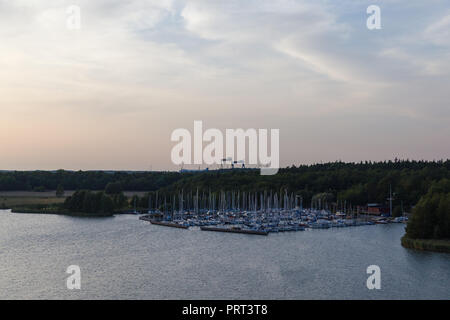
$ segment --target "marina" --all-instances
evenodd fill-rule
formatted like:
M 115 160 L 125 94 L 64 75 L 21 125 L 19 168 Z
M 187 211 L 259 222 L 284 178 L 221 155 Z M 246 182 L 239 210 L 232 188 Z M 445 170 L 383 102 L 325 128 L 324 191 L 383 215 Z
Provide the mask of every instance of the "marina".
M 185 229 L 196 227 L 203 231 L 209 231 L 263 235 L 271 233 L 303 231 L 307 229 L 322 229 L 352 227 L 392 223 L 403 223 L 407 221 L 407 217 L 392 218 L 384 216 L 374 216 L 363 214 L 351 206 L 347 207 L 346 203 L 342 203 L 340 209 L 335 203 L 334 205 L 320 199 L 314 201 L 311 208 L 303 208 L 303 200 L 301 196 L 285 191 L 283 195 L 271 192 L 243 192 L 237 191 L 200 194 L 197 188 L 196 192 L 191 192 L 186 195 L 182 192 L 178 193 L 178 202 L 175 196 L 169 196 L 170 203 L 167 199 L 167 195 L 162 198 L 156 194 L 154 199 L 149 196 L 149 210 L 140 219 L 155 225 Z

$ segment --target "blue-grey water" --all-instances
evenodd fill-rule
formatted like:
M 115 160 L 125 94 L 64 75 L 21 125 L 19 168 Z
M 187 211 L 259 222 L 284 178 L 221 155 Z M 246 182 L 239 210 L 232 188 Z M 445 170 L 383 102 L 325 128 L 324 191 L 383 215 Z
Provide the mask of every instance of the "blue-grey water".
M 404 224 L 395 224 L 283 233 L 261 236 L 207 232 L 196 230 L 184 230 L 151 225 L 133 216 L 118 216 L 111 218 L 81 218 L 52 215 L 16 214 L 0 209 L 0 299 L 450 299 L 450 254 L 413 251 L 400 246 L 400 239 L 404 232 Z M 68 290 L 66 286 L 66 270 L 69 265 L 78 265 L 81 269 L 81 290 Z M 381 290 L 369 290 L 366 286 L 368 265 L 378 265 L 381 269 Z

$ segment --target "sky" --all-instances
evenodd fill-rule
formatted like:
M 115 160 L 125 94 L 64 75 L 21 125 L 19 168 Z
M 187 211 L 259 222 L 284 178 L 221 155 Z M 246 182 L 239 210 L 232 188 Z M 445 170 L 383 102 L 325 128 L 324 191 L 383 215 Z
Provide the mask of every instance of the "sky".
M 333 161 L 352 161 L 400 159 L 450 159 L 450 3 L 446 0 L 391 0 L 387 1 L 343 0 L 95 0 L 18 0 L 12 1 L 0 0 L 0 169 L 9 170 L 60 169 L 171 170 L 180 169 L 171 162 L 171 133 L 178 128 L 193 130 L 194 120 L 202 120 L 204 128 L 260 128 L 280 130 L 280 166 Z M 369 30 L 366 25 L 368 6 L 375 4 L 381 8 L 381 29 Z M 80 29 L 69 28 L 67 23 L 74 15 L 67 9 L 74 5 L 80 8 Z

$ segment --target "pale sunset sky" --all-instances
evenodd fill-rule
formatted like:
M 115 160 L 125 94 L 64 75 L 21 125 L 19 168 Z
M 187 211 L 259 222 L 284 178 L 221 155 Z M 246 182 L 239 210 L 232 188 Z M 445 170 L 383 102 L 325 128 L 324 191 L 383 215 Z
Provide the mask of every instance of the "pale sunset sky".
M 179 169 L 171 163 L 170 152 L 175 143 L 170 141 L 171 132 L 178 128 L 193 129 L 193 120 L 202 120 L 205 128 L 280 128 L 280 166 L 315 162 L 402 159 L 450 159 L 450 2 L 446 0 L 391 0 L 387 1 L 341 0 L 72 0 L 0 0 L 0 169 L 34 170 L 67 169 L 170 170 Z M 373 4 L 381 7 L 381 30 L 369 30 L 366 25 L 368 6 Z M 72 4 L 81 8 L 81 30 L 67 28 L 68 8 Z

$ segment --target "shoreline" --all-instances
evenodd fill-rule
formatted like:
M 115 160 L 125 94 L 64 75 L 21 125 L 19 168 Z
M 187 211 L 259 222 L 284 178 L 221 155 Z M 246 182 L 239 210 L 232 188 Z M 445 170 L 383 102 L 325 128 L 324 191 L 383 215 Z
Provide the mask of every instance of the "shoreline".
M 10 213 L 23 214 L 44 214 L 61 215 L 79 217 L 113 217 L 115 213 L 88 213 L 76 212 L 72 212 L 61 210 L 53 210 L 25 208 L 12 208 Z
M 434 239 L 411 239 L 405 236 L 401 237 L 401 245 L 405 248 L 417 250 L 422 251 L 428 251 L 444 253 L 450 253 L 450 240 Z

